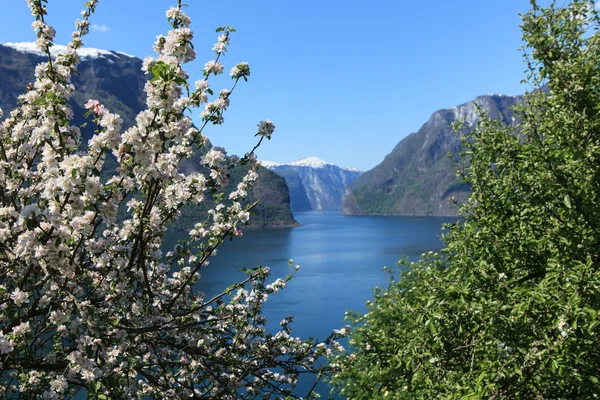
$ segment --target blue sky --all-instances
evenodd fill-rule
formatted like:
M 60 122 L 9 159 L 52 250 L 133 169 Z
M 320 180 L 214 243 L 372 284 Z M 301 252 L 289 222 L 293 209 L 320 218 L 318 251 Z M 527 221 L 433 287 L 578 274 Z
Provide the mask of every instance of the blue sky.
M 213 58 L 211 47 L 216 38 L 215 28 L 222 25 L 234 26 L 237 30 L 224 60 L 226 71 L 238 61 L 249 61 L 252 71 L 251 80 L 236 89 L 223 126 L 212 127 L 206 132 L 213 142 L 234 154 L 242 154 L 252 147 L 256 124 L 262 119 L 270 118 L 277 126 L 275 136 L 257 151 L 260 159 L 282 162 L 315 156 L 336 164 L 367 170 L 378 164 L 404 136 L 418 130 L 434 111 L 467 102 L 478 95 L 490 93 L 521 94 L 527 87 L 521 84 L 525 68 L 521 54 L 520 14 L 529 10 L 529 0 L 473 0 L 416 2 L 405 0 L 302 0 L 208 1 L 188 0 L 198 60 L 187 67 L 192 79 L 198 79 L 204 63 Z M 156 35 L 168 29 L 165 12 L 176 0 L 100 0 L 97 12 L 92 18 L 94 29 L 84 41 L 86 46 L 121 51 L 141 58 L 152 54 L 152 45 Z M 3 1 L 0 17 L 0 42 L 33 41 L 36 37 L 30 26 L 32 19 L 24 0 Z M 58 30 L 57 43 L 66 44 L 84 0 L 50 0 L 48 21 Z M 231 83 L 228 79 L 213 81 L 213 88 L 222 89 Z M 193 117 L 198 121 L 199 110 Z

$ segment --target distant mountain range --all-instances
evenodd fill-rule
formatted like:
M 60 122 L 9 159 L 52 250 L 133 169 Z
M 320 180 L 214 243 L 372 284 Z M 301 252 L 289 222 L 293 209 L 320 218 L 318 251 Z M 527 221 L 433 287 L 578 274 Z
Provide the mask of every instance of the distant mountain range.
M 112 112 L 116 112 L 122 117 L 124 129 L 133 125 L 137 114 L 145 108 L 145 95 L 143 90 L 147 77 L 141 70 L 143 60 L 126 54 L 100 49 L 84 48 L 79 51 L 81 62 L 79 66 L 79 76 L 74 75 L 73 80 L 76 90 L 70 101 L 74 114 L 73 124 L 82 125 L 85 121 L 83 117 L 85 113 L 84 105 L 90 98 L 99 100 Z M 36 48 L 33 43 L 0 43 L 0 106 L 6 115 L 16 107 L 19 95 L 25 91 L 26 85 L 34 80 L 34 67 L 47 59 Z M 285 181 L 278 175 L 265 168 L 260 168 L 259 178 L 249 196 L 249 202 L 260 199 L 258 206 L 254 210 L 255 214 L 250 221 L 250 227 L 285 227 L 298 225 L 294 219 L 290 209 L 290 198 Z M 184 215 L 177 224 L 177 228 L 188 229 L 187 224 L 198 220 L 204 211 L 197 207 L 184 210 Z M 51 48 L 54 54 L 64 51 L 64 46 L 56 45 Z M 232 176 L 232 180 L 241 179 L 244 171 L 238 171 Z M 88 130 L 84 132 L 84 140 L 91 138 L 92 131 Z M 115 167 L 115 160 L 107 162 L 107 166 Z M 191 164 L 200 165 L 196 162 Z
M 287 163 L 278 163 L 263 161 L 259 180 L 249 200 L 261 199 L 251 224 L 256 227 L 297 225 L 290 210 L 301 211 L 316 209 L 332 210 L 341 209 L 344 214 L 363 215 L 456 215 L 457 208 L 449 199 L 454 196 L 459 202 L 465 201 L 470 189 L 456 178 L 454 161 L 448 155 L 457 158 L 460 151 L 459 136 L 447 127 L 462 117 L 472 127 L 477 121 L 478 115 L 475 104 L 494 117 L 512 124 L 514 114 L 511 107 L 522 101 L 522 97 L 492 94 L 478 97 L 473 101 L 448 109 L 439 110 L 416 132 L 409 135 L 399 142 L 378 166 L 362 174 L 357 169 L 340 167 L 313 157 Z M 73 124 L 83 125 L 84 104 L 91 98 L 100 100 L 112 111 L 120 114 L 126 128 L 133 124 L 138 113 L 146 107 L 143 88 L 147 78 L 141 70 L 142 59 L 122 53 L 97 49 L 81 49 L 80 54 L 82 61 L 79 67 L 80 75 L 72 78 L 77 90 L 70 101 L 75 115 Z M 45 59 L 32 43 L 6 43 L 0 46 L 0 106 L 7 114 L 16 106 L 18 96 L 33 79 L 35 66 Z M 202 210 L 186 210 L 186 220 L 198 217 Z M 52 52 L 65 51 L 63 46 L 53 46 Z M 92 136 L 89 129 L 84 135 L 84 140 Z
M 465 118 L 466 125 L 473 126 L 478 120 L 477 104 L 492 117 L 500 118 L 508 123 L 513 123 L 514 111 L 510 108 L 522 101 L 522 96 L 510 96 L 493 94 L 478 97 L 473 101 L 448 109 L 443 109 L 434 113 L 418 132 L 409 135 L 398 143 L 379 165 L 363 174 L 353 183 L 349 185 L 342 206 L 342 212 L 346 214 L 361 215 L 434 215 L 444 216 L 456 215 L 457 208 L 450 199 L 453 195 L 460 202 L 465 201 L 470 190 L 468 186 L 457 179 L 454 161 L 447 156 L 457 159 L 461 147 L 458 134 L 452 132 L 449 126 L 458 119 Z
M 262 165 L 285 178 L 290 192 L 292 211 L 321 210 L 339 210 L 341 206 L 346 187 L 357 179 L 362 172 L 355 168 L 342 167 L 326 162 L 315 157 L 310 157 L 287 163 L 276 163 L 268 161 L 261 161 Z

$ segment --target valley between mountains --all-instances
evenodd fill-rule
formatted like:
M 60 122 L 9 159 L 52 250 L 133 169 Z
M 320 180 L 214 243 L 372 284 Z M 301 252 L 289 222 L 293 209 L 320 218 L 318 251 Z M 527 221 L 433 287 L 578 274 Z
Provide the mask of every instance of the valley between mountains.
M 434 112 L 418 131 L 404 137 L 378 165 L 369 171 L 363 172 L 351 167 L 341 167 L 313 157 L 285 163 L 261 161 L 260 178 L 248 201 L 260 200 L 251 223 L 251 227 L 289 227 L 297 225 L 292 212 L 312 210 L 338 210 L 347 215 L 381 215 L 448 216 L 456 215 L 457 207 L 451 198 L 460 203 L 468 197 L 469 187 L 457 178 L 455 162 L 458 158 L 461 148 L 458 134 L 452 132 L 449 126 L 461 118 L 471 127 L 478 121 L 476 103 L 485 112 L 508 123 L 514 123 L 513 107 L 521 101 L 521 96 L 491 94 L 481 96 L 467 103 Z M 144 85 L 148 76 L 141 70 L 142 59 L 122 53 L 97 49 L 85 49 L 81 54 L 80 75 L 73 78 L 77 90 L 71 101 L 74 113 L 74 125 L 84 125 L 84 104 L 89 98 L 102 99 L 109 110 L 121 114 L 124 129 L 132 125 L 138 112 L 145 108 Z M 5 78 L 0 85 L 0 106 L 6 114 L 16 107 L 18 97 L 33 79 L 35 66 L 44 60 L 31 43 L 5 43 L 0 46 L 0 75 Z M 199 217 L 206 210 L 184 210 L 184 221 Z M 91 137 L 91 128 L 83 133 L 84 141 Z M 186 162 L 186 168 L 195 168 L 192 160 Z M 241 172 L 232 175 L 232 181 L 242 176 Z M 54 51 L 59 52 L 62 46 L 55 46 Z M 184 222 L 179 228 L 188 229 Z

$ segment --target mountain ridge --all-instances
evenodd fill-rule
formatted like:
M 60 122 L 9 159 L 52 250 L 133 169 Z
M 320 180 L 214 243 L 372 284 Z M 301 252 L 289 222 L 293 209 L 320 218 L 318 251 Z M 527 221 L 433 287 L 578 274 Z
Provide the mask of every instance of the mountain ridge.
M 470 191 L 469 187 L 456 177 L 456 167 L 452 159 L 457 159 L 461 149 L 459 136 L 448 127 L 454 122 L 463 117 L 467 126 L 472 126 L 479 120 L 477 104 L 494 118 L 500 118 L 511 125 L 515 123 L 513 107 L 521 101 L 522 96 L 516 96 L 492 94 L 479 96 L 473 100 L 454 107 L 435 111 L 428 120 L 418 131 L 410 134 L 401 140 L 384 159 L 380 164 L 363 174 L 347 188 L 342 205 L 342 213 L 349 215 L 394 215 L 451 216 L 456 215 L 458 208 L 450 199 L 454 197 L 459 204 L 465 201 Z
M 326 166 L 334 166 L 348 171 L 363 172 L 356 168 L 341 166 L 327 162 L 314 156 L 310 156 L 305 158 L 290 162 L 280 163 L 269 161 L 264 160 L 260 160 L 261 165 L 267 168 L 282 166 L 295 166 L 317 168 L 323 168 Z
M 84 115 L 86 111 L 84 105 L 90 99 L 98 99 L 112 112 L 119 114 L 123 121 L 123 131 L 134 124 L 136 115 L 146 108 L 144 88 L 148 76 L 142 71 L 142 62 L 140 58 L 123 53 L 100 49 L 84 49 L 78 50 L 81 60 L 78 70 L 79 75 L 73 75 L 72 80 L 76 89 L 69 101 L 74 113 L 72 125 L 81 126 L 86 122 Z M 36 52 L 33 43 L 22 42 L 18 43 L 10 42 L 9 45 L 0 44 L 0 74 L 3 78 L 0 82 L 0 107 L 6 115 L 16 107 L 19 95 L 25 92 L 27 84 L 35 79 L 34 72 L 35 66 L 41 62 L 47 61 L 47 57 Z M 298 226 L 290 209 L 289 191 L 284 179 L 266 168 L 260 168 L 259 177 L 247 201 L 261 200 L 253 211 L 257 213 L 251 218 L 249 228 L 269 227 L 289 227 Z M 199 219 L 206 211 L 201 206 L 184 210 L 183 215 L 175 225 L 181 229 L 188 229 L 188 223 L 194 218 Z M 116 159 L 108 157 L 105 166 L 109 168 L 116 168 Z M 65 49 L 63 45 L 53 45 L 51 53 L 56 54 Z M 82 132 L 84 142 L 92 136 L 91 128 Z M 232 176 L 232 185 L 237 177 L 240 181 L 244 171 L 240 170 Z M 200 162 L 191 162 L 196 166 Z
M 342 198 L 348 185 L 353 182 L 362 172 L 355 168 L 337 166 L 315 157 L 309 157 L 286 163 L 277 163 L 266 161 L 260 161 L 261 165 L 270 169 L 284 178 L 288 185 L 291 198 L 291 207 L 293 212 L 311 210 L 339 210 L 342 203 Z
M 96 48 L 82 47 L 76 51 L 80 58 L 96 58 L 110 56 L 123 56 L 140 59 L 140 58 L 123 52 Z M 41 51 L 34 42 L 5 42 L 0 44 L 4 46 L 13 48 L 15 50 L 25 53 L 33 54 L 45 57 L 47 54 Z M 51 55 L 54 59 L 57 55 L 66 53 L 67 46 L 58 44 L 54 44 L 50 49 Z

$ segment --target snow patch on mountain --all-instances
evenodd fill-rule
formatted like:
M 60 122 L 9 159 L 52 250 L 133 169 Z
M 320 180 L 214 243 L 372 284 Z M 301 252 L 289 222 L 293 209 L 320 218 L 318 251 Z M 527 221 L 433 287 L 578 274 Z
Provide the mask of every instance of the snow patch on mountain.
M 259 161 L 263 166 L 284 177 L 290 190 L 291 202 L 293 211 L 300 211 L 305 210 L 307 205 L 312 209 L 320 209 L 339 210 L 347 185 L 355 181 L 361 173 L 358 169 L 340 167 L 322 160 L 316 157 L 309 157 L 299 160 L 286 163 L 279 163 L 267 161 Z
M 281 163 L 278 163 L 270 161 L 262 160 L 257 161 L 264 167 L 269 169 L 272 168 L 282 165 Z
M 326 168 L 324 167 L 329 166 L 334 166 L 336 165 L 322 160 L 316 157 L 308 157 L 303 159 L 302 159 L 291 162 L 285 163 L 279 163 L 268 161 L 260 160 L 261 165 L 267 168 L 273 168 L 281 166 L 285 166 L 308 167 L 318 169 Z M 337 166 L 340 168 L 347 171 L 351 171 L 360 172 L 357 168 L 345 167 Z
M 81 48 L 77 50 L 77 52 L 81 58 L 89 58 L 93 59 L 100 58 L 124 56 L 134 58 L 138 58 L 126 53 L 93 48 Z M 39 49 L 35 43 L 31 42 L 7 42 L 2 44 L 2 45 L 13 48 L 13 49 L 23 53 L 27 53 L 45 56 L 45 54 Z M 63 54 L 66 52 L 67 46 L 55 44 L 50 49 L 51 56 L 55 57 L 59 54 Z

